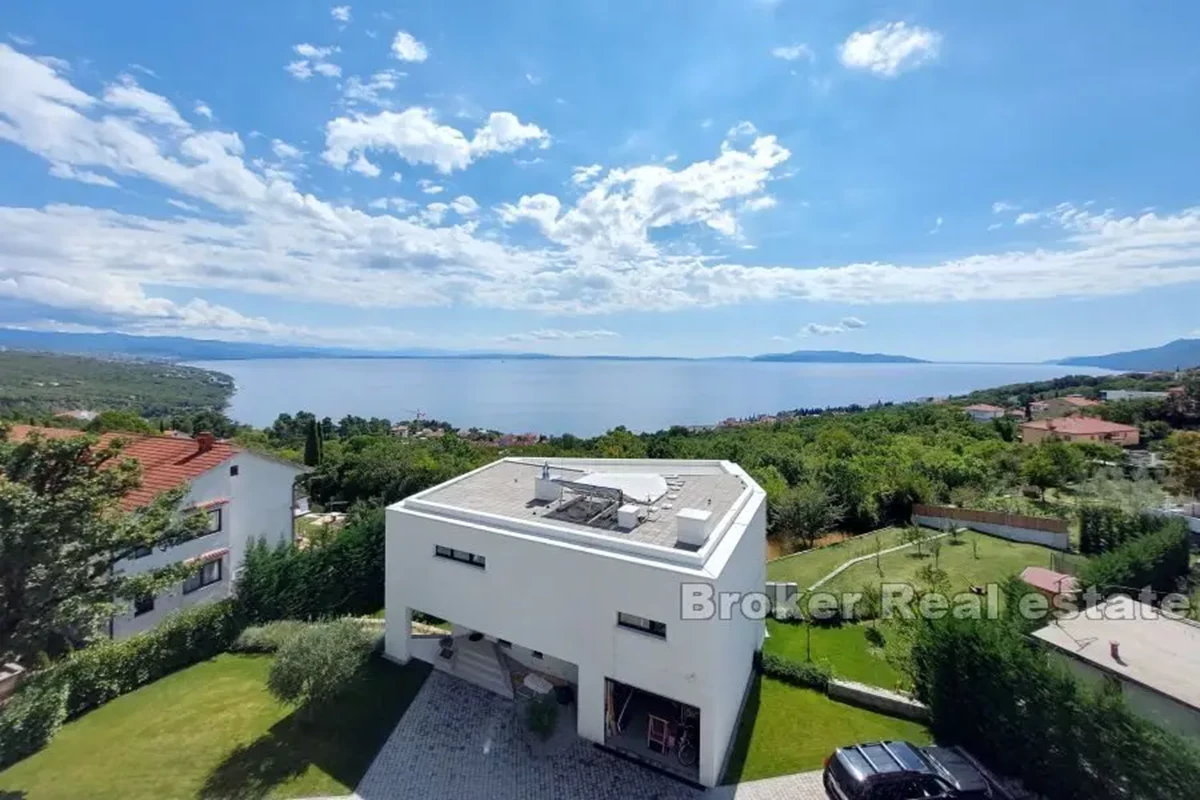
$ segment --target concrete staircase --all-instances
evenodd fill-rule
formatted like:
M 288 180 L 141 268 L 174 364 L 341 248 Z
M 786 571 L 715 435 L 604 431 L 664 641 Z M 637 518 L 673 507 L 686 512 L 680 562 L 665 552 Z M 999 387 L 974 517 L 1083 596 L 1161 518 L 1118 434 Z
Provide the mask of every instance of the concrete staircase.
M 499 654 L 494 643 L 485 639 L 478 642 L 472 642 L 465 637 L 456 637 L 454 643 L 455 655 L 448 661 L 439 656 L 434 658 L 434 667 L 440 670 L 508 699 L 514 699 L 510 674 L 502 664 Z

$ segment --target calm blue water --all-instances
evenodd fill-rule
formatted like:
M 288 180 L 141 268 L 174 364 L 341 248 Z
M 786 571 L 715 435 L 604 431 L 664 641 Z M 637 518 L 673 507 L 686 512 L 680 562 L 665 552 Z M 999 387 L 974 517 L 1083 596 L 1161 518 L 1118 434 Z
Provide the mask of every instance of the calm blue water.
M 238 387 L 229 412 L 236 420 L 258 426 L 269 425 L 279 413 L 306 410 L 336 419 L 347 414 L 403 419 L 412 417 L 415 409 L 463 428 L 474 426 L 508 432 L 571 433 L 590 437 L 622 424 L 634 431 L 654 431 L 674 425 L 712 424 L 723 419 L 796 408 L 862 404 L 956 394 L 1009 383 L 1045 379 L 1067 374 L 1107 374 L 1105 370 L 1045 365 L 881 364 L 806 364 L 703 361 L 478 360 L 452 359 L 286 359 L 202 362 L 193 365 L 233 375 Z

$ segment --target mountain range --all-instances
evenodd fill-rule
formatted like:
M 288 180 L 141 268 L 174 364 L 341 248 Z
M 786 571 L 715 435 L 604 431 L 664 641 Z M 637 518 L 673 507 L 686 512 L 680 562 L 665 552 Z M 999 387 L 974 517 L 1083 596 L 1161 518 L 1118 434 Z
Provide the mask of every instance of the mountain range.
M 625 360 L 676 360 L 669 357 L 641 356 L 562 356 L 530 352 L 482 351 L 457 351 L 428 348 L 417 348 L 386 351 L 333 347 L 263 344 L 163 336 L 142 336 L 118 333 L 90 333 L 39 331 L 0 328 L 0 348 L 172 361 L 197 361 L 312 358 L 450 358 L 473 359 L 540 359 L 579 358 Z M 922 363 L 920 359 L 895 355 L 829 350 L 801 350 L 791 352 L 695 360 L 749 360 L 771 362 L 850 363 Z
M 1172 370 L 1200 366 L 1200 339 L 1177 339 L 1161 346 L 1101 355 L 1073 357 L 1055 360 L 1051 363 L 1072 366 L 1090 366 L 1122 371 L 1145 371 Z

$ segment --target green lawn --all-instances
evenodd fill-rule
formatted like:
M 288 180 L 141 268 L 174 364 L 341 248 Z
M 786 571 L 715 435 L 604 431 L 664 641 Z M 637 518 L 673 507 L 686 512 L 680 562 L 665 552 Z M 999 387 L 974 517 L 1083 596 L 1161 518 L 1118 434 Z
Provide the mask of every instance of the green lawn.
M 840 626 L 813 626 L 811 630 L 811 653 L 813 662 L 827 662 L 836 677 L 894 690 L 903 683 L 903 678 L 884 658 L 882 650 L 871 645 L 867 640 L 865 625 L 845 624 Z M 768 618 L 767 626 L 770 636 L 763 647 L 765 652 L 802 662 L 807 660 L 808 646 L 806 626 L 779 622 Z M 881 624 L 880 630 L 887 634 L 887 624 Z
M 856 557 L 874 553 L 878 544 L 879 549 L 886 549 L 901 544 L 901 530 L 897 528 L 884 528 L 843 542 L 787 556 L 768 562 L 767 567 L 768 581 L 796 581 L 800 590 L 805 590 L 846 561 Z
M 937 566 L 947 573 L 952 592 L 965 591 L 972 586 L 998 582 L 1010 575 L 1018 574 L 1027 566 L 1051 567 L 1052 550 L 1036 545 L 1020 543 L 973 532 L 967 532 L 961 535 L 959 544 L 952 544 L 949 537 L 943 539 Z M 934 561 L 926 544 L 923 556 L 918 556 L 914 547 L 880 557 L 878 567 L 873 559 L 852 566 L 821 587 L 821 591 L 838 593 L 859 591 L 867 583 L 919 583 L 915 575 L 922 567 Z
M 760 678 L 752 686 L 725 776 L 725 783 L 759 779 L 797 772 L 820 769 L 826 757 L 836 748 L 854 743 L 883 740 L 905 740 L 924 745 L 931 741 L 928 730 L 921 724 L 898 719 L 835 701 L 814 690 L 794 687 L 770 678 Z
M 169 676 L 101 707 L 66 725 L 47 748 L 0 773 L 0 798 L 10 793 L 25 800 L 86 797 L 95 800 L 171 800 L 175 798 L 213 798 L 306 797 L 350 793 L 424 681 L 429 668 L 414 662 L 404 668 L 373 658 L 363 680 L 330 708 L 301 723 L 291 709 L 276 702 L 264 688 L 271 657 L 226 654 Z

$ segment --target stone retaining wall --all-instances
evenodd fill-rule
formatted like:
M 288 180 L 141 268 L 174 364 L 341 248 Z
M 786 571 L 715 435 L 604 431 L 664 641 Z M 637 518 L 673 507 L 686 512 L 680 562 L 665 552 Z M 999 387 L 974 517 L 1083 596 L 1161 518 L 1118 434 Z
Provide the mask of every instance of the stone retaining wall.
M 856 682 L 832 679 L 827 688 L 827 694 L 832 698 L 864 707 L 893 716 L 920 722 L 928 722 L 929 712 L 927 707 L 909 696 Z

